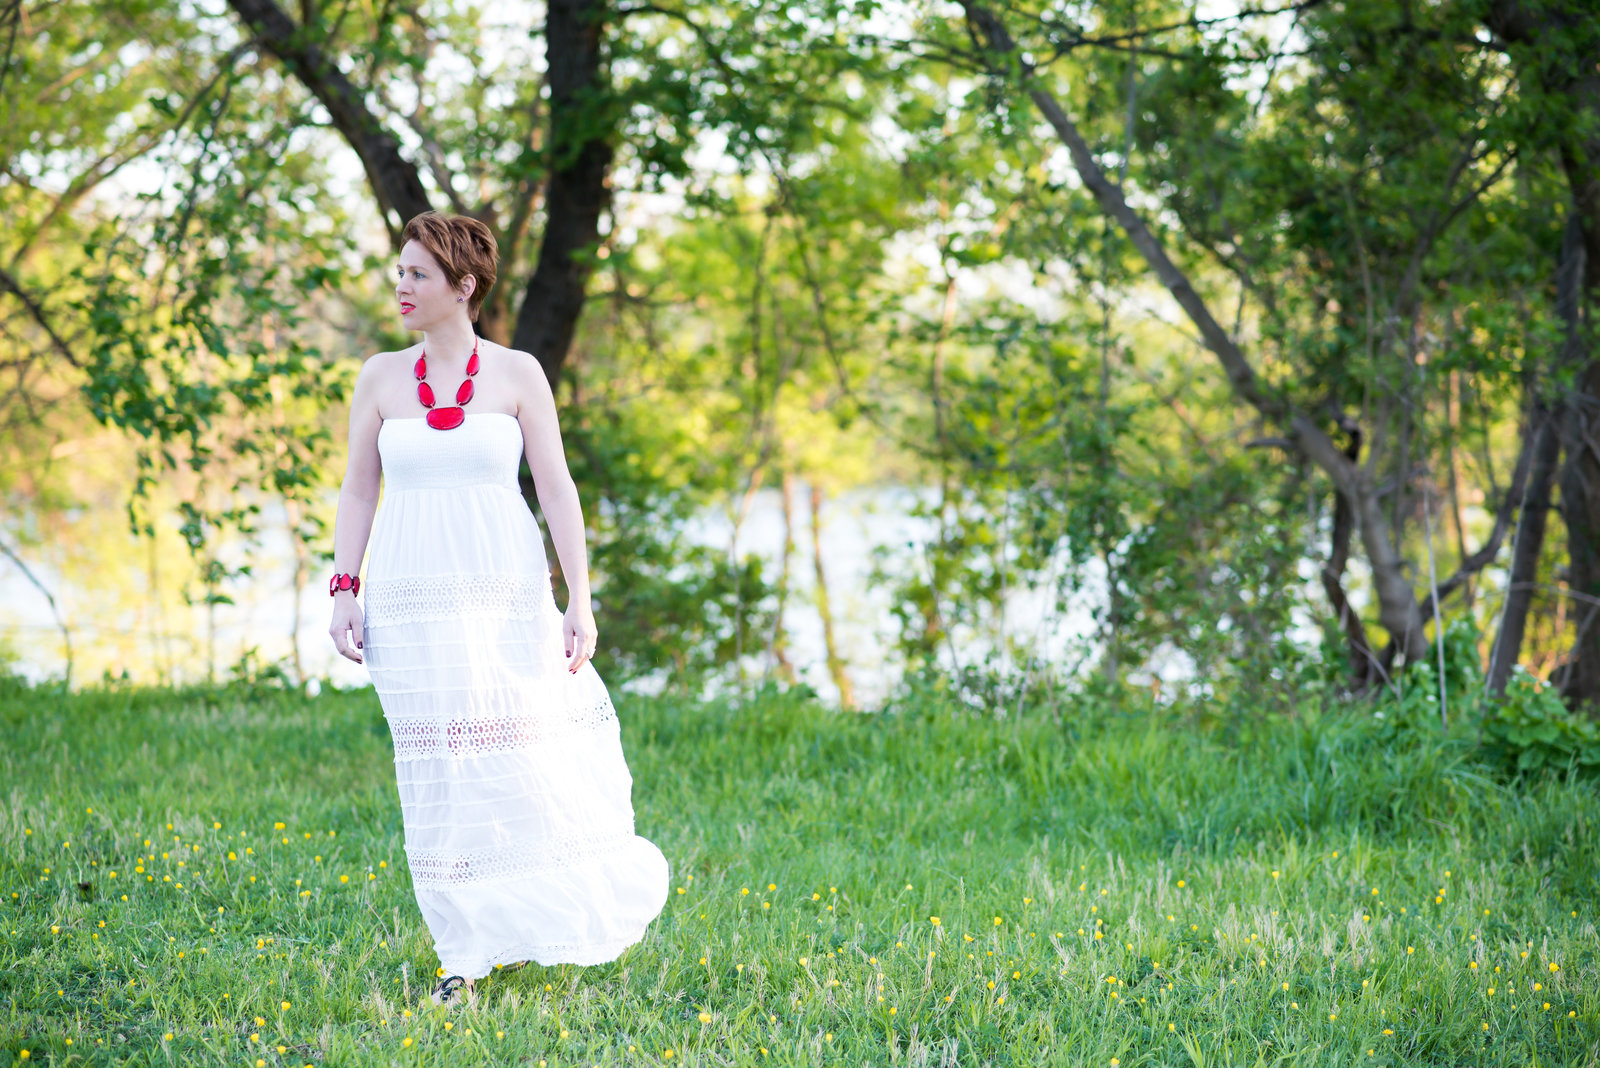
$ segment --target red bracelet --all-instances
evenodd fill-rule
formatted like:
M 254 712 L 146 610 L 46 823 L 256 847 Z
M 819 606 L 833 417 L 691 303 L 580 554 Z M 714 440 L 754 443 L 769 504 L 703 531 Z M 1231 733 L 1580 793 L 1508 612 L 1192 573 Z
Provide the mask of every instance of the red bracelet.
M 347 573 L 334 575 L 330 581 L 330 597 L 341 591 L 347 590 L 355 594 L 359 592 L 360 584 L 360 578 Z

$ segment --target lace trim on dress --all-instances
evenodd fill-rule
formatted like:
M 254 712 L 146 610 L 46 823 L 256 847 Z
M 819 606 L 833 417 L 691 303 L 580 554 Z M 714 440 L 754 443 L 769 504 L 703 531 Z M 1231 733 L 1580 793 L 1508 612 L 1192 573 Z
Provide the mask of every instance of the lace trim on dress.
M 454 758 L 510 753 L 537 747 L 553 740 L 596 732 L 617 721 L 616 711 L 608 695 L 589 705 L 577 708 L 501 714 L 482 713 L 466 718 L 440 719 L 436 717 L 389 717 L 388 722 L 393 740 L 396 762 L 435 758 Z
M 418 889 L 443 889 L 520 877 L 567 867 L 610 854 L 629 845 L 635 837 L 631 816 L 625 825 L 610 833 L 581 835 L 465 851 L 415 849 L 406 847 L 414 887 Z
M 549 575 L 510 575 L 491 573 L 487 574 L 453 574 L 375 580 L 365 583 L 364 620 L 367 627 L 385 627 L 419 622 L 476 618 L 534 620 L 556 608 Z

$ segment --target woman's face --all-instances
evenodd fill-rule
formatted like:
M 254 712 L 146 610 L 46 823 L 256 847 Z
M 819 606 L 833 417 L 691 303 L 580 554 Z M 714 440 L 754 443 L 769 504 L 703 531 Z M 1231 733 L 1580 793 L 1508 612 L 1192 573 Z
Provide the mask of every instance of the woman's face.
M 427 330 L 457 314 L 465 314 L 465 300 L 458 302 L 457 297 L 469 298 L 475 281 L 470 275 L 462 279 L 460 291 L 449 286 L 444 272 L 427 248 L 416 241 L 408 241 L 400 252 L 395 290 L 403 325 L 412 330 Z

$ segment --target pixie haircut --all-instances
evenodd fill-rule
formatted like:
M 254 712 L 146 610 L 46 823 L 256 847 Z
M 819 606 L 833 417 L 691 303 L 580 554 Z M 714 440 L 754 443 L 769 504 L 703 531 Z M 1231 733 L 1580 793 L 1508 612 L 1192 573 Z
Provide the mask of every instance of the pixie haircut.
M 497 277 L 498 248 L 493 232 L 484 223 L 470 217 L 429 211 L 413 217 L 403 229 L 402 242 L 416 241 L 429 251 L 443 270 L 450 286 L 457 289 L 468 274 L 475 277 L 477 284 L 467 302 L 469 318 L 476 322 L 481 307 Z

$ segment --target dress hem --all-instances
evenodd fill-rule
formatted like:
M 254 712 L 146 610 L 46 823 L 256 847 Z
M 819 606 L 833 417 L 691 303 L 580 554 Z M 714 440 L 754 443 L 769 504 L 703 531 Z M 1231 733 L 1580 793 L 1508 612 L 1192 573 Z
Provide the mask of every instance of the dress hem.
M 603 942 L 584 945 L 549 946 L 530 944 L 523 944 L 496 954 L 482 963 L 469 968 L 453 968 L 441 962 L 447 973 L 474 980 L 491 974 L 496 966 L 526 961 L 530 961 L 543 967 L 564 964 L 590 966 L 613 962 L 630 946 L 640 943 L 647 933 L 653 919 L 640 926 L 634 934 Z

